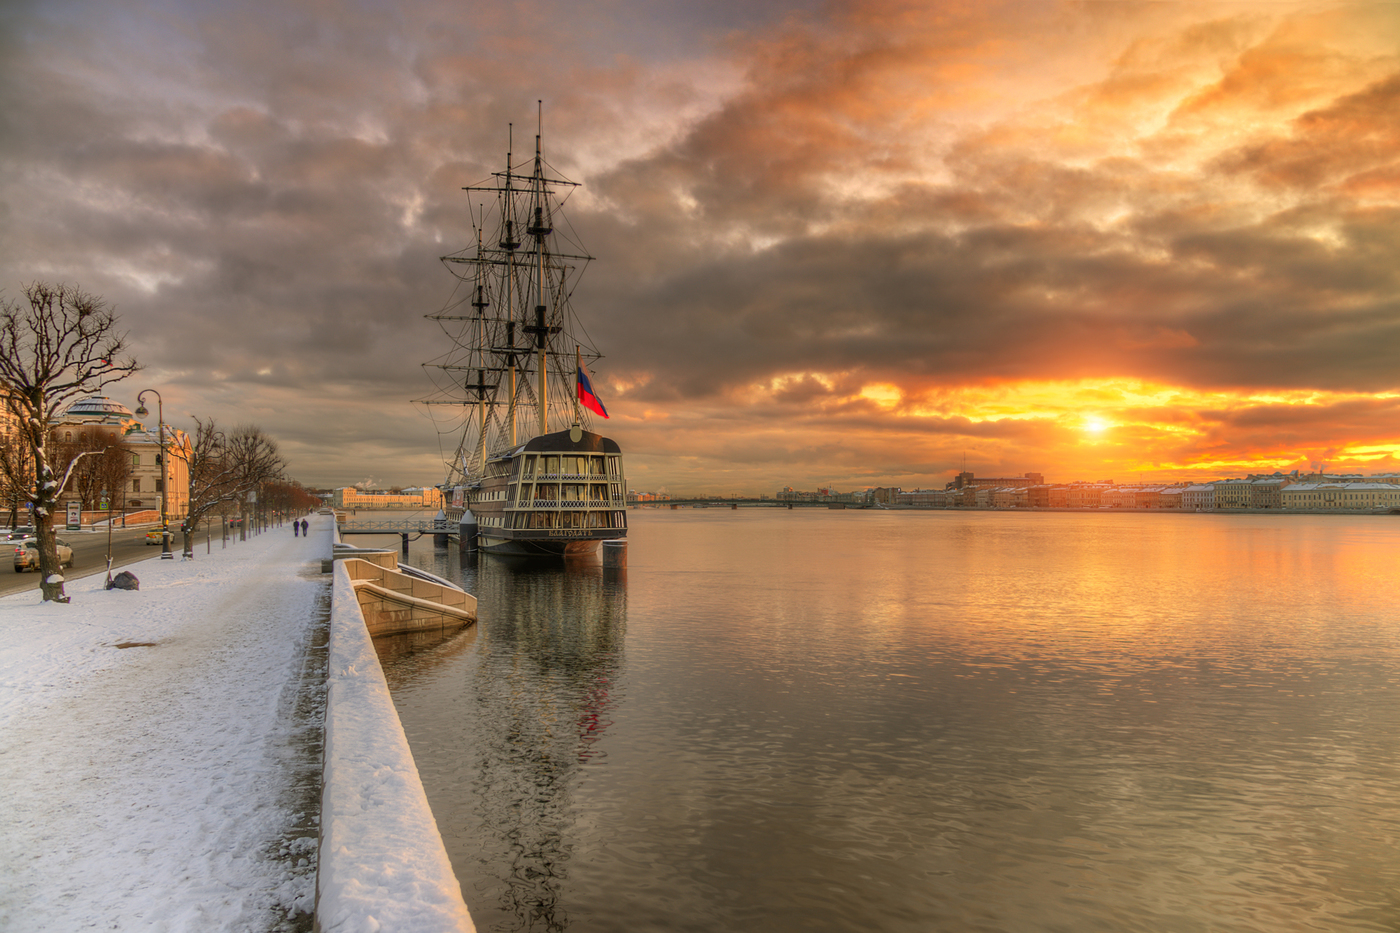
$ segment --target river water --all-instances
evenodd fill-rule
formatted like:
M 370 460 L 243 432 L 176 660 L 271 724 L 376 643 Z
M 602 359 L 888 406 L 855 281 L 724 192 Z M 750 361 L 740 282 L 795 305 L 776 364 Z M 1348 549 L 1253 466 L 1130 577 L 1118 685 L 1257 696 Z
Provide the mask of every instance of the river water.
M 618 575 L 598 565 L 519 567 L 488 557 L 462 568 L 456 551 L 415 542 L 409 562 L 460 580 L 479 597 L 480 625 L 441 643 L 385 642 L 381 653 L 396 703 L 470 910 L 480 931 L 1151 931 L 1400 931 L 1400 612 L 1395 604 L 1400 518 L 1363 516 L 726 510 L 632 511 L 628 570 Z

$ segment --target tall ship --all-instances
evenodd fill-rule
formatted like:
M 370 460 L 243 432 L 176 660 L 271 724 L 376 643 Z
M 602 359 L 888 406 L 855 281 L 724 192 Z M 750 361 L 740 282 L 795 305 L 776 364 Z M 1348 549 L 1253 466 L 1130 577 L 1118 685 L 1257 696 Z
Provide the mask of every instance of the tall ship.
M 449 349 L 426 365 L 438 390 L 419 402 L 429 407 L 444 442 L 448 474 L 442 486 L 445 517 L 451 528 L 460 526 L 463 545 L 494 553 L 528 556 L 566 556 L 593 553 L 601 542 L 627 536 L 625 483 L 620 445 L 592 429 L 593 419 L 609 417 L 590 384 L 588 365 L 600 358 L 573 312 L 570 298 L 591 257 L 580 247 L 562 207 L 579 184 L 560 177 L 545 161 L 538 133 L 533 158 L 515 162 L 508 142 L 505 169 L 467 188 L 476 243 L 441 259 L 458 283 L 443 311 L 426 316 L 441 325 Z

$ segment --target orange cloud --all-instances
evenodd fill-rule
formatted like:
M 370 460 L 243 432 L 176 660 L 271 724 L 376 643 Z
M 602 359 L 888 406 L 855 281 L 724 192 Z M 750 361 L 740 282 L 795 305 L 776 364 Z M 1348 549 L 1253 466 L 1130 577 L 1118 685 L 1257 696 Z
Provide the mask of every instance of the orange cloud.
M 1251 472 L 1309 470 L 1314 462 L 1326 462 L 1330 469 L 1375 472 L 1392 467 L 1400 450 L 1392 426 L 1400 412 L 1400 397 L 1293 391 L 1211 391 L 1126 379 L 995 383 L 919 392 L 888 384 L 853 385 L 842 375 L 805 374 L 777 385 L 753 387 L 745 420 L 723 423 L 702 409 L 681 423 L 639 426 L 654 445 L 662 435 L 663 458 L 685 454 L 688 467 L 674 470 L 669 485 L 735 492 L 744 488 L 714 481 L 741 461 L 750 474 L 766 476 L 769 486 L 833 481 L 840 489 L 867 485 L 942 486 L 966 463 L 976 472 L 997 475 L 1039 471 L 1053 481 L 1112 478 L 1128 481 L 1145 475 L 1157 481 L 1207 480 Z M 711 424 L 704 449 L 686 448 L 696 423 Z M 792 385 L 821 386 L 823 391 L 804 395 L 790 393 Z M 844 396 L 829 391 L 844 385 Z

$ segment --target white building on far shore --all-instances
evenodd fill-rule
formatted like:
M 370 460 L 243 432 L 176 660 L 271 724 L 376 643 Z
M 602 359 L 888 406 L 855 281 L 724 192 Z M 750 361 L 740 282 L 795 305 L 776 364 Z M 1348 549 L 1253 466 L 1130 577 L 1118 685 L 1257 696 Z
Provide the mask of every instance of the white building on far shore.
M 1400 486 L 1383 482 L 1346 482 L 1342 483 L 1303 483 L 1290 485 L 1282 490 L 1282 505 L 1283 509 L 1374 510 L 1400 508 Z

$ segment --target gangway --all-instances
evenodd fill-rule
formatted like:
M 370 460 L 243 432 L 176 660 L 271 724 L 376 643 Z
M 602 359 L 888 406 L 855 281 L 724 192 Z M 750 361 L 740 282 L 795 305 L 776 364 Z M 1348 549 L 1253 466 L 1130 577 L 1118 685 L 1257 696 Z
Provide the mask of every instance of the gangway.
M 338 518 L 337 525 L 340 535 L 397 535 L 401 537 L 403 553 L 407 553 L 410 536 L 420 537 L 424 534 L 454 536 L 459 534 L 459 528 L 453 525 L 444 518 L 436 519 L 357 520 L 343 520 Z

